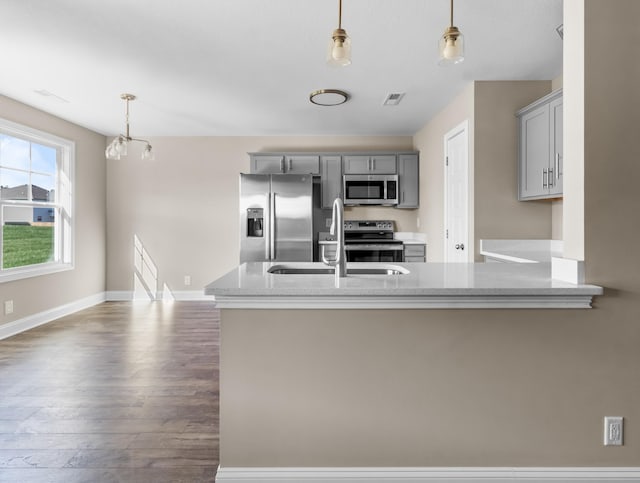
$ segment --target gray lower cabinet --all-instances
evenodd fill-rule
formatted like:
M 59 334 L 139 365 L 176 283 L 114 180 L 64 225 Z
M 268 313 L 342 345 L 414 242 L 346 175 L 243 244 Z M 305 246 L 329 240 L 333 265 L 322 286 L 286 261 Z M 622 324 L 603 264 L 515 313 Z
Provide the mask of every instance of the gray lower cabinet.
M 426 244 L 404 244 L 404 262 L 410 263 L 414 262 L 418 262 L 422 263 L 426 262 Z
M 518 164 L 518 200 L 529 200 L 562 197 L 563 159 L 562 133 L 563 129 L 562 90 L 559 89 L 533 103 L 517 112 L 519 131 Z
M 304 154 L 298 155 L 251 154 L 250 155 L 250 172 L 253 174 L 320 174 L 320 155 L 308 155 Z
M 396 155 L 347 155 L 343 157 L 343 166 L 344 174 L 397 174 Z
M 321 156 L 321 186 L 322 208 L 326 208 L 331 209 L 336 196 L 342 198 L 342 160 L 340 155 L 332 155 L 330 156 Z
M 398 156 L 398 182 L 399 188 L 397 208 L 418 208 L 419 204 L 419 159 L 417 154 L 402 154 Z

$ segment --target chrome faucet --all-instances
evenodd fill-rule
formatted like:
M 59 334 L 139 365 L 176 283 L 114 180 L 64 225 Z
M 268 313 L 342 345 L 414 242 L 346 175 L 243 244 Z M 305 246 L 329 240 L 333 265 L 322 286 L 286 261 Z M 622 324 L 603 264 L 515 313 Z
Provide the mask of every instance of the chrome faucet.
M 334 200 L 332 214 L 332 222 L 330 228 L 330 234 L 336 236 L 336 252 L 335 259 L 331 260 L 327 259 L 323 249 L 322 256 L 322 261 L 326 264 L 335 268 L 335 273 L 336 281 L 347 276 L 346 261 L 346 256 L 344 240 L 344 208 L 342 200 L 338 197 Z

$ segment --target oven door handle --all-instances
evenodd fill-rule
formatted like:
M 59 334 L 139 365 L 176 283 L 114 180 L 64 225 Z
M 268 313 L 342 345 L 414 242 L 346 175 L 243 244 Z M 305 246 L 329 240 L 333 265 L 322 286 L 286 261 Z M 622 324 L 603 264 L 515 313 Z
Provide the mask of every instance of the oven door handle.
M 345 250 L 349 251 L 354 250 L 383 251 L 381 250 L 398 251 L 403 251 L 403 244 L 390 244 L 386 245 L 380 244 L 345 244 Z

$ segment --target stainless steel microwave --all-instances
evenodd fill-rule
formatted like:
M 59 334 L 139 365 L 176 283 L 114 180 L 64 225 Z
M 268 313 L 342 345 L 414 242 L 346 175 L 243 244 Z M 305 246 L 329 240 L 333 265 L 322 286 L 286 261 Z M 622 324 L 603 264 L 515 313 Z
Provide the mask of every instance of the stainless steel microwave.
M 398 175 L 372 175 L 344 175 L 344 205 L 396 205 L 398 202 Z

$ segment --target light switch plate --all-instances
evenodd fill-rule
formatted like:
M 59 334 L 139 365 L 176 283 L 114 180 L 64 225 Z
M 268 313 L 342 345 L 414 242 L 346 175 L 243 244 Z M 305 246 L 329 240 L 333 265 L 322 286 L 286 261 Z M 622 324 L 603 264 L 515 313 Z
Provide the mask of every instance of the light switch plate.
M 13 301 L 14 300 L 8 300 L 4 302 L 4 314 L 7 315 L 12 314 L 14 310 Z
M 623 445 L 623 417 L 604 417 L 604 446 L 615 445 L 619 446 Z

